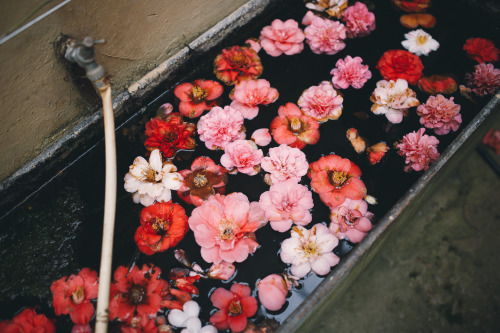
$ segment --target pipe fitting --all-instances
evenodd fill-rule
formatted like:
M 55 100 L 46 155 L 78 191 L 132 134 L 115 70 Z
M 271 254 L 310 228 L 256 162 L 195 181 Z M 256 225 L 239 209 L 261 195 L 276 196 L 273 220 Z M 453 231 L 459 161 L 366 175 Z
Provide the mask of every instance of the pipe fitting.
M 104 68 L 100 65 L 96 63 L 95 58 L 95 50 L 94 45 L 104 43 L 104 40 L 93 40 L 92 37 L 85 37 L 82 42 L 77 41 L 73 39 L 68 40 L 65 54 L 65 58 L 70 61 L 74 62 L 85 69 L 87 78 L 94 82 L 98 81 L 104 78 L 105 74 Z

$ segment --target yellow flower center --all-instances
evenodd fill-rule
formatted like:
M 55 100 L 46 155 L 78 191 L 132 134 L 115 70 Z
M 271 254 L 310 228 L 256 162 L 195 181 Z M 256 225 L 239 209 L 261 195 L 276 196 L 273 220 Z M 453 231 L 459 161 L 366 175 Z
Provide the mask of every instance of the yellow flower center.
M 84 290 L 83 286 L 81 286 L 75 290 L 72 294 L 72 299 L 75 304 L 81 304 L 83 301 L 85 297 L 84 296 Z
M 234 238 L 234 234 L 233 225 L 232 221 L 228 220 L 224 217 L 219 223 L 219 238 L 222 240 L 230 240 Z
M 290 127 L 292 131 L 296 133 L 300 131 L 302 127 L 302 125 L 301 121 L 297 118 L 293 118 L 290 123 Z
M 244 54 L 242 53 L 238 53 L 234 55 L 232 55 L 230 60 L 231 64 L 235 67 L 242 67 L 246 64 L 247 60 Z
M 329 178 L 331 184 L 337 188 L 339 188 L 343 186 L 347 181 L 349 179 L 349 175 L 345 172 L 341 171 L 332 171 Z
M 241 314 L 242 310 L 242 308 L 241 304 L 239 300 L 232 300 L 229 305 L 228 309 L 229 311 L 229 315 L 234 316 Z
M 311 242 L 307 244 L 304 244 L 303 247 L 303 251 L 305 256 L 307 257 L 311 257 L 317 255 L 319 252 L 319 250 L 316 244 L 317 243 Z
M 416 39 L 417 44 L 421 45 L 425 44 L 428 40 L 428 37 L 424 35 L 419 35 Z
M 152 229 L 159 235 L 164 234 L 168 229 L 170 225 L 170 221 L 155 217 L 155 219 L 154 221 L 151 225 Z
M 147 181 L 156 183 L 156 171 L 153 169 L 152 168 L 148 168 L 145 174 L 146 179 Z
M 192 99 L 194 103 L 200 103 L 205 100 L 205 99 L 207 96 L 207 92 L 204 90 L 199 86 L 194 86 L 191 91 L 192 97 Z
M 193 179 L 193 184 L 197 187 L 202 187 L 206 185 L 208 181 L 205 175 L 199 174 Z

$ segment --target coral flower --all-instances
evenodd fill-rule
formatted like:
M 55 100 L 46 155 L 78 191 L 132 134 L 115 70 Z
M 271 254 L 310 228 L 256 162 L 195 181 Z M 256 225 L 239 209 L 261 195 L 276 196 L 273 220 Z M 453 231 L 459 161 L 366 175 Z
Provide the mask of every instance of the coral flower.
M 423 55 L 427 56 L 431 51 L 436 51 L 439 47 L 439 43 L 431 37 L 432 36 L 421 29 L 417 29 L 405 34 L 406 40 L 401 43 L 405 49 L 419 56 Z
M 343 13 L 348 7 L 348 0 L 306 0 L 306 8 L 319 12 L 323 12 L 327 13 L 331 17 L 340 19 Z
M 434 136 L 424 135 L 425 129 L 421 128 L 416 132 L 407 133 L 400 142 L 395 145 L 398 150 L 398 154 L 405 157 L 405 163 L 407 164 L 404 168 L 405 172 L 410 172 L 412 169 L 416 171 L 427 170 L 429 169 L 429 164 L 435 161 L 440 155 L 436 148 L 440 141 Z
M 353 243 L 358 243 L 365 237 L 368 231 L 372 229 L 372 225 L 369 219 L 373 217 L 373 214 L 367 211 L 368 205 L 364 200 L 354 200 L 346 199 L 342 205 L 331 209 L 331 215 L 330 213 L 331 222 L 329 228 L 330 232 L 340 239 L 344 239 L 346 237 Z
M 303 115 L 299 108 L 293 103 L 288 103 L 278 108 L 278 117 L 274 118 L 270 126 L 272 135 L 275 141 L 279 144 L 284 144 L 301 149 L 305 147 L 308 144 L 314 145 L 318 142 L 320 134 L 319 129 L 319 123 L 311 117 L 306 115 Z
M 365 186 L 360 178 L 362 174 L 360 168 L 349 160 L 336 155 L 328 155 L 322 157 L 317 161 L 310 164 L 309 169 L 308 176 L 311 180 L 311 186 L 314 191 L 319 194 L 322 201 L 329 207 L 335 207 L 340 205 L 348 198 L 354 200 L 361 200 L 367 191 Z
M 360 89 L 372 76 L 371 72 L 368 65 L 362 65 L 362 58 L 356 57 L 346 56 L 346 59 L 339 59 L 336 64 L 336 68 L 332 69 L 330 73 L 333 77 L 332 80 L 333 86 L 338 89 L 346 89 L 350 86 L 356 89 Z
M 408 83 L 402 79 L 397 79 L 397 81 L 389 81 L 382 80 L 377 83 L 376 88 L 369 99 L 374 103 L 370 110 L 375 114 L 384 114 L 389 121 L 395 124 L 400 123 L 410 107 L 416 106 L 420 104 L 416 97 L 416 93 L 408 87 Z
M 298 101 L 298 104 L 304 114 L 309 116 L 319 122 L 338 119 L 342 115 L 343 101 L 343 97 L 335 90 L 330 82 L 326 81 L 322 81 L 318 86 L 312 86 L 303 92 Z
M 337 265 L 340 259 L 331 251 L 337 246 L 339 241 L 334 235 L 330 233 L 328 228 L 324 225 L 318 223 L 308 230 L 300 226 L 294 226 L 291 232 L 291 238 L 285 239 L 282 243 L 280 256 L 283 262 L 291 265 L 291 273 L 295 276 L 300 278 L 305 277 L 311 271 L 317 275 L 325 275 L 330 272 L 332 266 Z
M 431 0 L 392 0 L 393 4 L 400 9 L 407 12 L 421 12 L 426 10 L 431 4 Z
M 219 193 L 223 194 L 228 180 L 225 168 L 215 164 L 209 157 L 198 157 L 193 162 L 190 169 L 181 170 L 180 172 L 184 179 L 183 185 L 181 187 L 177 192 L 180 198 L 189 204 L 194 204 L 195 206 L 199 206 L 212 195 Z
M 228 85 L 233 85 L 241 81 L 258 78 L 263 73 L 263 67 L 260 59 L 257 54 L 253 49 L 248 47 L 233 46 L 227 49 L 223 49 L 221 54 L 217 55 L 214 61 L 214 73 L 217 77 L 219 79 Z
M 357 153 L 360 154 L 365 151 L 366 147 L 366 142 L 364 138 L 359 135 L 358 131 L 354 128 L 349 128 L 346 132 L 346 136 Z
M 482 141 L 483 143 L 484 144 L 495 150 L 495 153 L 500 155 L 500 130 L 496 130 L 490 129 L 484 137 Z
M 256 241 L 254 232 L 265 224 L 265 217 L 257 202 L 250 203 L 247 197 L 243 193 L 235 192 L 225 196 L 217 194 L 208 198 L 201 206 L 194 209 L 189 220 L 189 225 L 194 234 L 196 242 L 201 246 L 201 255 L 206 262 L 218 264 L 225 260 L 227 263 L 240 262 L 245 260 L 249 254 L 254 253 L 259 245 Z
M 326 53 L 324 54 L 332 55 L 337 53 L 346 47 L 344 41 L 346 37 L 346 28 L 342 23 L 318 17 L 314 17 L 310 25 L 305 28 L 304 32 L 307 42 L 314 53 L 319 54 Z
M 276 274 L 272 274 L 267 276 L 263 279 L 259 281 L 257 285 L 258 297 L 263 306 L 268 310 L 273 311 L 277 311 L 282 308 L 286 301 L 286 297 L 288 293 L 288 287 L 282 276 Z
M 435 133 L 439 135 L 443 135 L 448 133 L 451 131 L 457 131 L 462 121 L 460 113 L 460 105 L 453 103 L 454 98 L 447 99 L 442 95 L 430 96 L 425 104 L 421 104 L 417 109 L 417 114 L 421 117 L 419 122 L 427 128 L 433 128 Z
M 98 288 L 98 279 L 97 272 L 87 268 L 83 268 L 77 275 L 65 276 L 60 279 L 53 282 L 50 288 L 53 294 L 53 299 L 52 303 L 56 315 L 69 314 L 73 322 L 78 325 L 85 325 L 89 323 L 94 314 L 94 307 L 90 300 L 97 298 Z
M 260 208 L 265 212 L 265 216 L 270 222 L 271 228 L 276 231 L 283 232 L 288 231 L 294 222 L 297 225 L 304 226 L 308 224 L 312 221 L 312 216 L 309 210 L 313 208 L 314 204 L 312 198 L 312 194 L 307 187 L 296 183 L 292 181 L 281 182 L 271 186 L 270 190 L 261 194 L 259 202 Z
M 198 117 L 206 110 L 210 110 L 213 106 L 217 105 L 215 100 L 221 96 L 223 92 L 223 88 L 221 84 L 215 81 L 209 80 L 195 80 L 194 83 L 183 83 L 175 87 L 174 92 L 175 96 L 180 99 L 179 110 L 183 115 L 192 118 Z
M 385 80 L 405 79 L 409 84 L 417 84 L 419 79 L 422 75 L 422 71 L 424 67 L 419 57 L 410 52 L 403 50 L 387 50 L 379 60 L 376 67 L 381 73 Z
M 278 91 L 274 88 L 270 87 L 270 83 L 264 79 L 257 80 L 251 80 L 243 81 L 237 84 L 233 92 L 229 96 L 233 101 L 230 106 L 239 111 L 245 119 L 252 119 L 256 117 L 259 110 L 258 105 L 266 105 L 275 102 L 279 96 Z
M 263 154 L 262 150 L 258 148 L 254 142 L 249 140 L 237 140 L 230 143 L 226 146 L 225 152 L 221 157 L 221 164 L 231 173 L 235 173 L 240 172 L 251 176 L 257 174 L 260 170 L 260 165 Z
M 188 230 L 187 217 L 184 208 L 178 204 L 174 203 L 154 203 L 156 204 L 144 208 L 141 212 L 140 225 L 136 231 L 134 239 L 140 251 L 148 255 L 151 255 L 156 253 L 165 251 L 170 248 L 175 246 L 181 241 Z
M 498 48 L 495 47 L 494 43 L 490 40 L 483 38 L 470 38 L 466 40 L 463 48 L 466 52 L 468 57 L 478 62 L 479 63 L 494 62 L 498 61 L 500 52 Z
M 11 333 L 29 333 L 33 332 L 38 333 L 56 333 L 56 327 L 53 319 L 48 319 L 45 315 L 36 313 L 35 309 L 30 308 L 26 308 L 19 313 L 11 320 L 5 320 L 0 322 L 0 332 Z
M 164 120 L 157 118 L 153 118 L 145 125 L 146 129 L 145 134 L 148 137 L 145 142 L 145 146 L 150 152 L 157 148 L 161 151 L 164 158 L 169 159 L 174 157 L 178 150 L 191 150 L 195 148 L 195 139 L 193 138 L 196 128 L 195 124 L 184 122 L 181 114 L 177 113 L 170 113 Z
M 120 325 L 120 332 L 123 333 L 172 333 L 172 328 L 166 324 L 166 320 L 164 316 L 158 316 L 151 318 L 148 316 L 143 314 L 142 316 L 134 318 L 129 326 L 125 324 Z M 88 332 L 91 333 L 91 331 Z
M 262 159 L 261 166 L 265 171 L 270 173 L 270 177 L 272 184 L 275 184 L 289 180 L 298 183 L 301 179 L 307 173 L 309 164 L 307 162 L 305 154 L 299 149 L 290 147 L 284 144 L 277 147 L 269 149 L 269 156 L 267 156 Z
M 247 323 L 247 318 L 256 314 L 258 307 L 257 300 L 251 296 L 251 290 L 248 286 L 236 283 L 231 286 L 230 291 L 223 288 L 217 288 L 210 297 L 210 299 L 214 306 L 219 309 L 219 310 L 210 317 L 210 323 L 218 329 L 223 330 L 231 329 L 234 332 L 240 332 L 246 329 Z
M 227 280 L 231 278 L 234 274 L 236 269 L 234 265 L 233 264 L 222 261 L 221 263 L 217 264 L 213 264 L 210 268 L 208 274 L 209 277 L 214 279 Z
M 271 24 L 271 26 L 267 26 L 262 29 L 260 37 L 262 47 L 270 56 L 277 57 L 284 53 L 287 55 L 293 55 L 302 52 L 304 45 L 303 40 L 304 42 L 305 37 L 302 30 L 298 27 L 298 23 L 294 19 L 289 19 L 284 22 L 276 18 Z
M 349 6 L 343 13 L 342 19 L 345 23 L 347 30 L 347 37 L 351 38 L 362 37 L 369 35 L 375 28 L 375 15 L 371 12 L 370 12 L 365 4 L 361 2 L 356 2 L 353 6 Z
M 389 149 L 389 147 L 384 142 L 380 142 L 367 148 L 368 159 L 369 159 L 370 164 L 374 165 L 380 162 L 381 160 L 385 155 Z
M 265 146 L 269 145 L 272 139 L 268 128 L 261 128 L 263 129 L 259 129 L 255 130 L 251 136 L 252 141 L 253 141 L 259 146 Z
M 458 88 L 457 82 L 453 78 L 449 76 L 443 75 L 433 75 L 428 77 L 423 77 L 419 79 L 418 84 L 419 89 L 431 95 L 435 95 L 440 93 L 443 94 L 453 94 Z
M 224 109 L 219 107 L 215 107 L 208 113 L 200 118 L 198 125 L 198 133 L 200 136 L 200 140 L 204 142 L 207 148 L 212 150 L 219 149 L 224 149 L 228 143 L 236 140 L 245 138 L 245 130 L 243 125 L 244 119 L 240 112 L 230 106 L 225 106 Z
M 466 74 L 465 78 L 467 82 L 467 86 L 476 94 L 479 96 L 484 96 L 496 93 L 496 92 L 500 87 L 500 69 L 495 68 L 492 64 L 482 63 L 474 66 L 475 72 Z

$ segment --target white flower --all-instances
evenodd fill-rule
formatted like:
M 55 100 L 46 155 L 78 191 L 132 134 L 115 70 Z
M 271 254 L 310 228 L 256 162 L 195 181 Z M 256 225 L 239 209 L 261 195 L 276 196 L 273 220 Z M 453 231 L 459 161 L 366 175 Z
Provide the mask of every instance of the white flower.
M 143 204 L 145 206 L 151 206 L 155 201 L 160 202 L 167 202 L 171 200 L 171 190 L 177 190 L 181 187 L 183 178 L 177 171 L 177 167 L 170 162 L 163 163 L 159 149 L 156 149 L 151 152 L 149 163 L 142 157 L 137 157 L 129 168 L 129 172 L 124 177 L 125 182 L 124 187 L 127 192 L 133 193 L 133 198 L 134 202 Z
M 169 311 L 168 318 L 170 324 L 175 326 L 184 328 L 180 333 L 218 333 L 214 326 L 208 325 L 201 328 L 201 322 L 198 317 L 200 311 L 200 307 L 196 302 L 191 300 L 184 303 L 183 307 L 183 311 L 177 309 L 173 309 Z
M 406 115 L 408 108 L 419 105 L 419 102 L 416 98 L 416 93 L 408 87 L 407 81 L 403 79 L 397 79 L 397 81 L 390 81 L 382 80 L 377 82 L 376 88 L 369 99 L 374 103 L 371 109 L 374 114 L 384 114 L 389 121 L 394 124 L 399 123 L 402 121 L 404 115 Z
M 429 52 L 437 50 L 439 47 L 439 43 L 431 37 L 432 36 L 421 29 L 416 29 L 418 30 L 411 31 L 405 35 L 406 40 L 402 42 L 403 47 L 404 47 L 410 52 L 415 54 L 419 56 L 421 55 L 425 55 L 427 56 Z

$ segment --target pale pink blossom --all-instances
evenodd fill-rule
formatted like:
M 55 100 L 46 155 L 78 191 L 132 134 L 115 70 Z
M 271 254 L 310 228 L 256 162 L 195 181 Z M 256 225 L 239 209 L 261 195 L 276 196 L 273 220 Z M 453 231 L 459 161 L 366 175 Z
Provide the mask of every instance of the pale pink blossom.
M 365 237 L 368 231 L 372 229 L 372 225 L 369 219 L 373 217 L 373 213 L 368 212 L 368 204 L 363 200 L 356 200 L 346 199 L 342 205 L 332 208 L 330 213 L 331 222 L 329 228 L 330 232 L 340 239 L 344 239 L 346 237 L 353 243 L 358 243 Z
M 407 164 L 404 168 L 405 172 L 410 172 L 412 169 L 416 171 L 427 170 L 429 169 L 429 164 L 435 161 L 440 155 L 436 148 L 440 141 L 434 136 L 424 135 L 425 129 L 421 128 L 416 132 L 412 132 L 405 135 L 401 141 L 396 144 L 396 148 L 398 149 L 398 154 L 405 157 L 405 163 Z
M 260 207 L 265 213 L 266 219 L 270 221 L 271 228 L 276 231 L 283 232 L 288 231 L 294 222 L 297 225 L 304 226 L 308 224 L 312 221 L 312 216 L 309 210 L 313 208 L 314 204 L 312 198 L 312 194 L 307 187 L 296 183 L 293 181 L 281 182 L 271 186 L 269 190 L 261 194 L 259 202 Z
M 272 274 L 267 276 L 263 279 L 258 282 L 257 287 L 257 292 L 259 300 L 264 307 L 268 310 L 273 311 L 277 311 L 282 308 L 286 301 L 286 297 L 288 293 L 288 289 L 287 285 L 282 276 L 276 274 Z
M 271 183 L 275 184 L 289 180 L 291 180 L 297 183 L 301 180 L 302 176 L 306 175 L 309 167 L 305 154 L 299 149 L 290 147 L 287 145 L 283 144 L 278 147 L 272 148 L 269 149 L 269 156 L 263 157 L 261 164 L 262 169 L 270 173 Z
M 370 110 L 375 114 L 384 114 L 390 122 L 396 124 L 401 122 L 403 118 L 407 113 L 409 108 L 420 104 L 416 97 L 416 93 L 408 87 L 407 81 L 403 79 L 397 79 L 397 81 L 389 80 L 391 81 L 382 80 L 377 82 L 376 88 L 369 99 L 374 103 Z
M 467 86 L 478 96 L 484 96 L 496 93 L 497 90 L 500 89 L 500 69 L 495 68 L 493 64 L 487 63 L 482 63 L 474 66 L 475 72 L 466 74 L 465 78 L 467 82 Z
M 251 139 L 259 146 L 265 146 L 269 145 L 272 139 L 271 135 L 268 128 L 261 128 L 263 129 L 259 129 L 255 130 L 251 136 Z
M 266 105 L 275 102 L 279 95 L 278 91 L 274 88 L 270 87 L 270 83 L 264 79 L 260 79 L 256 80 L 248 80 L 242 81 L 236 85 L 234 91 L 229 95 L 232 100 L 231 107 L 239 111 L 245 119 L 252 119 L 256 117 L 259 110 L 258 105 Z
M 309 116 L 319 122 L 338 119 L 342 115 L 343 101 L 343 97 L 335 90 L 330 82 L 326 81 L 322 81 L 318 86 L 312 86 L 303 92 L 298 101 L 298 104 L 304 114 Z
M 433 128 L 435 133 L 438 135 L 443 135 L 448 133 L 451 131 L 457 131 L 462 121 L 460 110 L 461 106 L 453 102 L 454 98 L 447 99 L 443 95 L 439 94 L 436 96 L 430 96 L 425 104 L 418 105 L 417 114 L 421 117 L 419 122 L 427 128 Z
M 274 57 L 280 56 L 281 54 L 292 55 L 302 52 L 304 46 L 303 42 L 305 38 L 303 32 L 299 27 L 297 21 L 289 19 L 284 22 L 278 19 L 275 19 L 270 26 L 267 26 L 262 29 L 260 37 L 262 48 L 270 55 Z
M 340 19 L 342 16 L 342 14 L 348 5 L 348 0 L 306 0 L 306 8 L 316 11 L 328 14 L 331 18 L 332 17 Z
M 311 11 L 307 11 L 307 12 L 303 18 L 301 23 L 306 26 L 308 26 L 312 23 L 313 19 L 317 16 Z
M 332 251 L 338 244 L 338 240 L 329 230 L 325 225 L 318 223 L 309 230 L 300 226 L 294 226 L 291 232 L 291 238 L 286 239 L 282 242 L 280 256 L 282 261 L 287 264 L 291 264 L 291 273 L 295 276 L 300 278 L 304 277 L 311 271 L 317 275 L 325 275 L 330 272 L 332 266 L 337 265 L 340 259 Z
M 234 265 L 232 263 L 228 263 L 228 262 L 223 261 L 218 264 L 213 264 L 210 268 L 208 274 L 209 277 L 215 279 L 225 280 L 229 280 L 234 274 L 236 269 Z
M 224 109 L 217 107 L 212 108 L 210 112 L 200 118 L 197 125 L 197 130 L 201 141 L 205 142 L 206 147 L 213 150 L 218 149 L 224 149 L 228 143 L 236 140 L 245 138 L 245 134 L 243 125 L 244 119 L 240 112 L 230 106 L 225 106 Z
M 360 89 L 372 76 L 371 72 L 368 65 L 362 65 L 362 58 L 356 57 L 346 56 L 346 59 L 339 59 L 336 64 L 336 68 L 332 69 L 331 73 L 329 74 L 333 75 L 332 82 L 334 87 L 338 89 L 346 89 L 350 86 L 356 89 Z
M 262 46 L 261 48 L 260 42 L 258 39 L 254 38 L 250 38 L 246 40 L 245 43 L 246 44 L 257 53 L 261 50 Z
M 256 175 L 260 170 L 260 164 L 263 157 L 263 153 L 252 140 L 237 140 L 228 144 L 225 148 L 225 152 L 221 157 L 221 165 L 225 167 L 230 173 L 236 173 L 238 172 L 250 175 Z
M 173 105 L 170 103 L 165 103 L 160 106 L 156 114 L 162 118 L 164 118 L 173 111 Z
M 369 11 L 366 5 L 360 2 L 356 2 L 353 6 L 350 6 L 344 11 L 342 19 L 345 23 L 347 30 L 347 37 L 352 38 L 361 37 L 369 35 L 375 28 L 375 15 Z
M 325 53 L 329 55 L 335 54 L 345 48 L 344 40 L 346 37 L 346 28 L 342 23 L 318 17 L 314 17 L 310 25 L 305 28 L 304 32 L 307 42 L 314 53 L 318 54 Z

